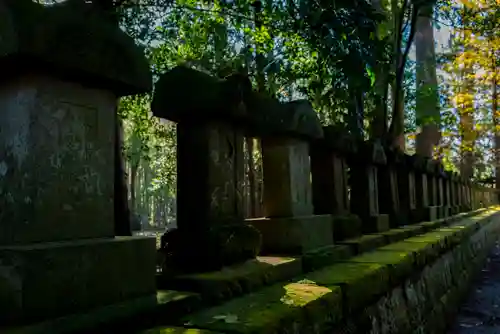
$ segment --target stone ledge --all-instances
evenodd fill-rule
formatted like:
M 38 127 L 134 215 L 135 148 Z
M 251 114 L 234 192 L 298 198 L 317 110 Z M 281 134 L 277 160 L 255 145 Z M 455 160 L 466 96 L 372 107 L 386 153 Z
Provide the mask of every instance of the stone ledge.
M 471 259 L 480 259 L 478 250 L 485 250 L 493 238 L 488 229 L 499 229 L 481 221 L 491 221 L 491 215 L 497 211 L 490 210 L 478 216 L 457 222 L 457 224 L 394 244 L 381 247 L 375 251 L 358 256 L 308 274 L 290 284 L 276 284 L 257 293 L 238 298 L 223 305 L 188 316 L 184 320 L 184 326 L 237 333 L 250 333 L 261 332 L 265 328 L 268 333 L 277 333 L 293 326 L 296 332 L 306 332 L 309 327 L 319 328 L 338 319 L 340 315 L 346 321 L 357 312 L 371 319 L 377 319 L 379 328 L 413 328 L 409 325 L 419 325 L 418 321 L 429 318 L 422 326 L 437 328 L 433 321 L 443 317 L 444 304 L 440 302 L 438 308 L 430 315 L 428 310 L 436 300 L 440 301 L 454 280 L 451 274 L 461 268 L 469 272 Z M 423 300 L 415 300 L 414 305 L 407 305 L 403 293 L 407 296 L 415 296 Z M 295 307 L 286 307 L 283 301 L 288 299 L 290 293 L 297 298 L 292 303 Z M 229 314 L 234 316 L 231 320 L 213 321 Z M 315 322 L 309 322 L 308 317 L 314 309 Z M 392 285 L 404 282 L 403 286 L 390 290 Z M 394 314 L 399 315 L 400 319 L 390 319 Z M 405 314 L 401 315 L 400 307 L 405 309 Z M 371 305 L 360 313 L 366 305 Z M 478 222 L 482 228 L 477 230 Z M 438 257 L 447 251 L 447 255 Z M 242 306 L 245 311 L 238 311 Z M 337 310 L 333 315 L 332 309 Z
M 4 302 L 0 307 L 0 322 L 8 325 L 24 324 L 78 312 L 85 312 L 93 308 L 154 294 L 156 290 L 154 277 L 155 267 L 155 239 L 144 237 L 117 237 L 113 238 L 87 239 L 72 241 L 33 244 L 18 246 L 8 246 L 0 247 L 0 261 L 3 269 L 0 273 L 0 294 Z
M 99 326 L 99 332 L 106 333 L 112 333 L 114 328 L 141 328 L 154 326 L 154 322 L 160 322 L 171 320 L 197 310 L 202 306 L 200 296 L 196 294 L 186 292 L 170 291 L 158 291 L 156 295 L 133 299 L 122 303 L 114 304 L 99 308 L 87 313 L 80 313 L 54 319 L 33 325 L 20 327 L 0 328 L 0 332 L 7 334 L 28 334 L 49 333 L 54 334 L 79 333 L 83 334 L 95 331 L 96 326 Z M 105 327 L 110 327 L 109 332 Z
M 302 272 L 302 262 L 300 258 L 288 257 L 271 257 L 263 256 L 256 259 L 248 261 L 243 264 L 226 267 L 219 271 L 204 273 L 185 275 L 173 277 L 158 276 L 158 287 L 183 291 L 190 291 L 199 293 L 205 302 L 211 304 L 232 298 L 250 292 L 267 285 L 286 280 L 298 275 Z

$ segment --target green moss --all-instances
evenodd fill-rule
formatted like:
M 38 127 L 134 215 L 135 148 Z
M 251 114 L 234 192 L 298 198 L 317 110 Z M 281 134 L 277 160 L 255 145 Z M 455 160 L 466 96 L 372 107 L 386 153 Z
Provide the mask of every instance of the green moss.
M 289 279 L 301 273 L 302 271 L 301 259 L 290 257 L 258 257 L 258 258 L 239 265 L 225 267 L 218 271 L 163 278 L 163 284 L 167 287 L 173 289 L 195 291 L 201 294 L 205 300 L 216 301 L 227 299 L 239 295 L 243 293 L 252 291 L 266 284 L 274 283 L 276 281 Z
M 349 245 L 353 250 L 357 254 L 371 250 L 378 247 L 386 244 L 386 240 L 383 235 L 375 234 L 369 234 L 356 238 L 349 239 L 339 242 L 339 244 Z
M 422 222 L 414 225 L 418 226 L 422 226 L 424 232 L 430 231 L 437 228 L 441 226 L 445 223 L 445 220 L 441 220 L 443 219 L 434 221 L 426 222 Z
M 428 263 L 437 256 L 436 248 L 431 244 L 427 243 L 415 242 L 408 242 L 407 240 L 395 243 L 376 249 L 379 251 L 384 251 L 407 252 L 413 254 L 414 259 L 416 267 L 421 267 Z
M 352 248 L 346 245 L 336 245 L 324 248 L 318 251 L 305 254 L 302 258 L 303 267 L 303 271 L 307 272 L 321 268 L 346 259 L 352 256 L 353 252 Z
M 379 233 L 376 233 L 379 235 L 383 235 L 387 242 L 387 243 L 391 243 L 399 241 L 405 239 L 414 235 L 412 230 L 410 229 L 400 228 L 396 228 L 398 229 L 392 229 L 388 231 Z
M 359 308 L 374 300 L 375 297 L 383 293 L 389 287 L 389 271 L 387 266 L 375 263 L 341 263 L 327 267 L 321 270 L 310 273 L 304 276 L 309 280 L 321 285 L 329 287 L 340 286 L 343 292 L 345 309 L 349 312 Z
M 232 300 L 222 305 L 205 310 L 187 317 L 183 320 L 185 326 L 220 331 L 227 331 L 237 333 L 267 333 L 286 332 L 293 329 L 296 333 L 299 326 L 307 326 L 307 319 L 311 320 L 311 316 L 316 323 L 322 317 L 323 321 L 338 320 L 341 316 L 341 292 L 339 287 L 331 287 L 321 286 L 307 280 L 297 282 L 284 285 L 278 284 L 240 298 Z
M 364 253 L 358 256 L 346 260 L 346 262 L 363 263 L 368 263 L 384 265 L 388 267 L 391 280 L 394 283 L 399 282 L 412 273 L 414 261 L 414 257 L 411 252 L 399 251 L 392 251 L 376 250 L 376 251 Z

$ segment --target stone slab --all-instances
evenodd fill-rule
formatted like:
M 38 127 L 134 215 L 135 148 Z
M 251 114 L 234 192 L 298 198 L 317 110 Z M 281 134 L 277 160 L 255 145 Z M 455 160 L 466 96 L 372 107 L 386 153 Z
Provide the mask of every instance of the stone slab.
M 279 281 L 284 281 L 299 275 L 302 271 L 302 264 L 300 258 L 287 257 L 272 257 L 262 256 L 242 264 L 226 267 L 219 271 L 179 276 L 175 277 L 159 276 L 158 283 L 159 288 L 196 292 L 200 294 L 204 302 L 210 303 L 214 303 L 232 298 L 253 291 L 265 285 L 269 285 Z
M 199 309 L 202 305 L 200 296 L 194 293 L 174 291 L 160 290 L 155 294 L 129 300 L 124 302 L 108 305 L 85 312 L 70 315 L 53 319 L 27 326 L 4 328 L 0 327 L 0 332 L 7 334 L 41 334 L 45 333 L 58 334 L 75 334 L 128 332 L 129 333 L 141 330 L 143 328 L 151 328 L 157 323 L 176 320 L 177 318 Z
M 353 238 L 349 239 L 339 242 L 338 244 L 350 246 L 354 254 L 359 254 L 368 251 L 372 250 L 375 248 L 385 245 L 387 242 L 384 236 L 376 234 L 369 234 L 367 235 L 363 235 L 357 238 Z
M 333 233 L 335 241 L 343 240 L 359 236 L 362 232 L 362 222 L 360 218 L 355 215 L 332 215 L 333 225 Z
M 425 221 L 434 221 L 440 219 L 440 210 L 438 206 L 430 206 L 426 208 L 424 208 L 424 217 L 423 217 Z
M 259 291 L 230 301 L 222 305 L 203 310 L 181 319 L 183 325 L 187 328 L 196 328 L 227 333 L 240 333 L 244 334 L 257 333 L 311 333 L 325 323 L 338 321 L 342 315 L 342 295 L 341 288 L 337 286 L 326 286 L 309 279 L 305 278 L 300 280 L 295 280 L 290 283 L 277 284 Z
M 371 233 L 384 232 L 389 230 L 390 228 L 390 218 L 388 214 L 379 214 L 377 215 L 373 215 L 365 218 L 363 222 L 363 226 L 362 227 L 363 233 Z
M 391 243 L 403 240 L 404 239 L 408 238 L 414 235 L 413 230 L 411 229 L 406 228 L 402 227 L 404 228 L 395 228 L 385 232 L 378 233 L 379 235 L 383 235 L 385 238 L 387 243 Z
M 246 222 L 259 230 L 262 235 L 262 254 L 266 255 L 270 254 L 291 255 L 300 255 L 326 247 L 333 245 L 332 215 L 317 215 L 315 216 L 292 217 L 286 218 L 267 218 L 247 219 Z
M 79 85 L 45 77 L 25 77 L 0 87 L 0 164 L 0 245 L 6 245 L 85 238 L 110 237 L 114 235 L 114 176 L 114 135 L 116 96 L 112 93 L 83 87 Z
M 332 245 L 334 246 L 329 246 L 314 252 L 310 252 L 302 256 L 303 271 L 307 272 L 318 269 L 322 267 L 330 265 L 334 263 L 348 258 L 353 255 L 353 249 L 347 245 Z
M 0 323 L 13 323 L 37 321 L 45 319 L 88 310 L 93 308 L 155 293 L 156 252 L 154 239 L 146 237 L 117 237 L 112 238 L 88 239 L 77 241 L 42 243 L 19 246 L 0 247 Z

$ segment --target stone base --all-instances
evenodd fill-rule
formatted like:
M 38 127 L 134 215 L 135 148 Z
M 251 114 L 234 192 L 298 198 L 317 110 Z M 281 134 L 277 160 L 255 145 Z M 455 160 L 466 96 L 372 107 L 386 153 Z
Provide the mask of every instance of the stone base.
M 169 275 L 157 275 L 157 284 L 158 288 L 163 289 L 194 292 L 199 293 L 204 303 L 209 304 L 213 304 L 245 294 L 279 281 L 284 281 L 292 278 L 298 275 L 302 272 L 302 262 L 300 258 L 288 257 L 267 257 L 263 256 L 246 262 L 241 264 L 225 267 L 222 270 L 197 274 L 189 274 L 170 277 Z
M 26 323 L 88 310 L 98 307 L 148 295 L 154 295 L 156 291 L 155 279 L 156 267 L 156 247 L 154 238 L 144 237 L 117 237 L 115 238 L 87 239 L 76 241 L 31 244 L 19 246 L 0 247 L 0 324 L 11 324 Z
M 199 309 L 203 306 L 199 295 L 194 293 L 164 290 L 152 295 L 130 299 L 125 301 L 96 308 L 88 312 L 77 313 L 40 322 L 26 326 L 8 327 L 0 327 L 0 332 L 5 334 L 24 333 L 46 333 L 69 334 L 106 333 L 131 333 L 142 332 L 142 328 L 147 328 L 159 323 L 176 321 L 190 312 Z
M 418 223 L 423 222 L 425 217 L 424 210 L 420 209 L 411 209 L 409 215 L 409 222 L 410 224 L 414 224 Z
M 350 214 L 352 215 L 335 215 L 331 218 L 333 218 L 333 232 L 334 240 L 337 241 L 343 240 L 356 237 L 362 234 L 362 221 L 358 216 Z
M 380 215 L 372 216 L 368 217 L 364 219 L 363 224 L 363 233 L 371 233 L 384 232 L 389 230 L 390 228 L 390 222 L 389 215 L 385 214 L 378 214 Z
M 426 208 L 424 208 L 424 221 L 434 221 L 438 219 L 440 219 L 442 211 L 441 207 L 437 206 L 430 206 Z
M 442 218 L 447 218 L 452 216 L 452 211 L 450 206 L 448 206 L 444 205 L 442 211 L 443 209 L 443 214 Z
M 461 211 L 460 212 L 460 207 L 457 205 L 454 205 L 450 206 L 451 215 L 453 216 L 454 215 L 458 215 Z
M 281 218 L 265 218 L 249 219 L 245 221 L 260 231 L 262 235 L 262 243 L 261 254 L 300 255 L 323 248 L 324 247 L 333 245 L 332 215 L 316 215 L 312 216 Z
M 398 228 L 398 227 L 407 225 L 409 221 L 409 214 L 407 213 L 402 210 L 399 212 L 395 212 L 390 214 L 389 216 L 390 224 L 390 228 Z

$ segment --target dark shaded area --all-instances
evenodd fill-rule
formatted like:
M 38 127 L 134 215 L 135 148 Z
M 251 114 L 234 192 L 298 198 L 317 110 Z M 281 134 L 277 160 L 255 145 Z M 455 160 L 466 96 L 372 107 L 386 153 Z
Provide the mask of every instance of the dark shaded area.
M 488 258 L 486 264 L 471 290 L 467 299 L 461 307 L 455 322 L 447 334 L 496 334 L 500 333 L 500 242 L 497 241 Z

